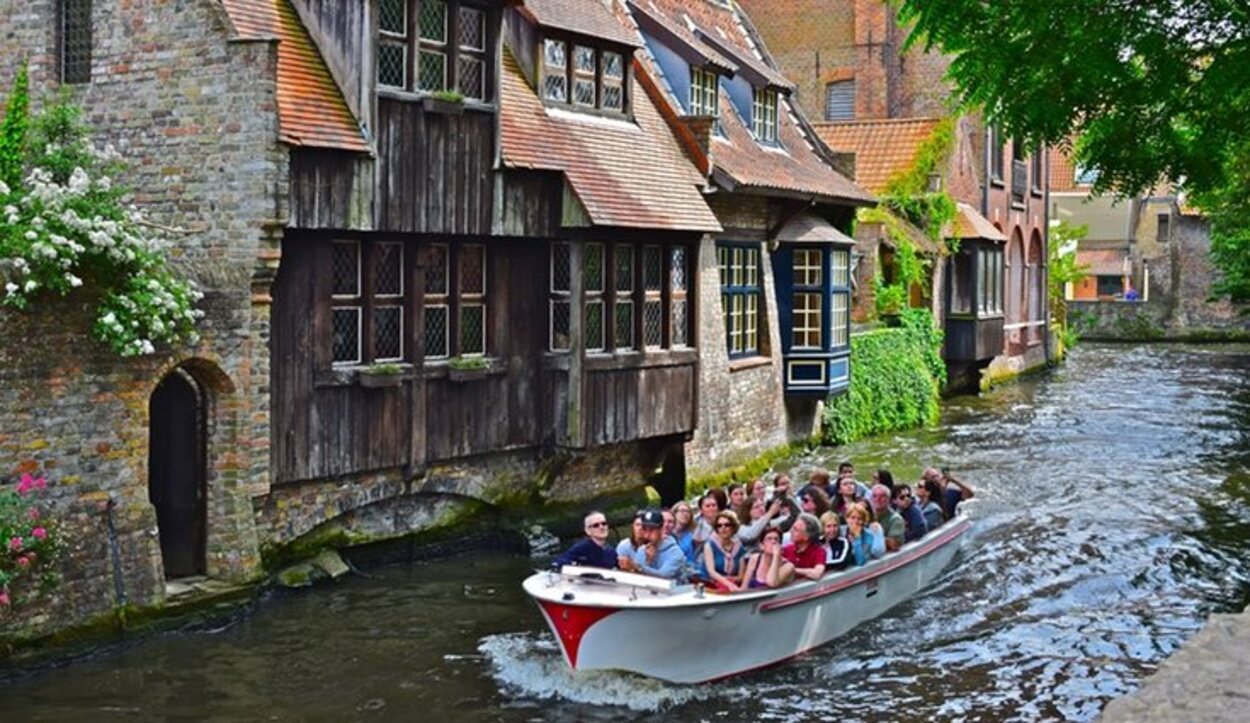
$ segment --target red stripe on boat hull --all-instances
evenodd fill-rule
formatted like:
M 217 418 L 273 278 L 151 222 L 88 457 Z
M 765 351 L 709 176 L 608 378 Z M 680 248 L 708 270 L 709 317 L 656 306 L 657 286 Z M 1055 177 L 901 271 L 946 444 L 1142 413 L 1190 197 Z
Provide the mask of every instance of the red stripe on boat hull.
M 561 645 L 568 661 L 573 670 L 577 668 L 577 661 L 581 640 L 590 627 L 618 610 L 614 608 L 598 607 L 582 607 L 547 601 L 537 601 Z

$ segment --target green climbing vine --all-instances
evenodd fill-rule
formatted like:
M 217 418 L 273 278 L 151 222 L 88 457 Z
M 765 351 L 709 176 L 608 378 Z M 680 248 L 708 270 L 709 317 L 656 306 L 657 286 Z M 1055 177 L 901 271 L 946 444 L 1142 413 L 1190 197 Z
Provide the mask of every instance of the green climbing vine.
M 931 174 L 938 173 L 947 162 L 955 142 L 955 119 L 947 118 L 939 122 L 921 145 L 913 162 L 890 179 L 880 199 L 881 206 L 859 210 L 858 221 L 881 224 L 895 249 L 896 276 L 888 284 L 879 273 L 874 281 L 878 314 L 893 314 L 905 307 L 911 285 L 924 283 L 930 262 L 917 252 L 912 229 L 917 229 L 940 250 L 948 247 L 943 238 L 946 227 L 956 217 L 957 209 L 954 199 L 944 190 L 931 191 L 928 184 Z

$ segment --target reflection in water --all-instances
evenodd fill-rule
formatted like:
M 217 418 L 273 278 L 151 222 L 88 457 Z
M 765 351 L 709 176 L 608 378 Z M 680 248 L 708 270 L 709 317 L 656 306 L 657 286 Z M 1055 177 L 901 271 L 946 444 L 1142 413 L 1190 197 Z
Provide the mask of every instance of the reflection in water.
M 995 720 L 1092 719 L 1110 697 L 1129 691 L 1213 612 L 1241 609 L 1250 597 L 1250 348 L 1087 346 L 1051 375 L 947 404 L 942 427 L 876 439 L 792 461 L 797 472 L 851 458 L 864 478 L 878 465 L 909 481 L 928 463 L 940 462 L 976 486 L 978 498 L 968 505 L 976 530 L 954 567 L 923 594 L 830 645 L 789 664 L 714 685 L 672 686 L 624 674 L 572 674 L 518 583 L 533 565 L 529 560 L 488 554 L 424 565 L 391 567 L 329 588 L 268 601 L 256 614 L 221 632 L 167 636 L 81 663 L 0 684 L 0 720 L 96 721 L 194 718 L 228 720 L 408 720 L 425 717 L 471 720 L 642 720 L 658 709 L 681 720 Z

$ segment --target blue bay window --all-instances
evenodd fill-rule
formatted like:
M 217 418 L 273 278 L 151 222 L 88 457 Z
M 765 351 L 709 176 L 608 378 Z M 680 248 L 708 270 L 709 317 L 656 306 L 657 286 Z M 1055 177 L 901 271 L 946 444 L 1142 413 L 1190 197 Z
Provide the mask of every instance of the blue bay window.
M 772 257 L 778 304 L 784 366 L 784 388 L 788 396 L 825 396 L 845 390 L 849 384 L 850 366 L 850 245 L 782 243 Z

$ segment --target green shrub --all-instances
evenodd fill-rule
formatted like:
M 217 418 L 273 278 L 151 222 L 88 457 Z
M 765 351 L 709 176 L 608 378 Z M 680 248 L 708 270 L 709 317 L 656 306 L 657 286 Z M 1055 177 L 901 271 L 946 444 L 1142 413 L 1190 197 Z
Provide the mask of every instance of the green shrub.
M 831 444 L 842 444 L 870 435 L 936 423 L 939 415 L 939 391 L 946 379 L 946 369 L 941 357 L 942 332 L 934 328 L 931 314 L 924 310 L 910 309 L 903 312 L 900 327 L 873 331 L 853 338 L 851 357 L 852 370 L 850 387 L 846 393 L 830 400 L 825 409 L 824 441 Z

